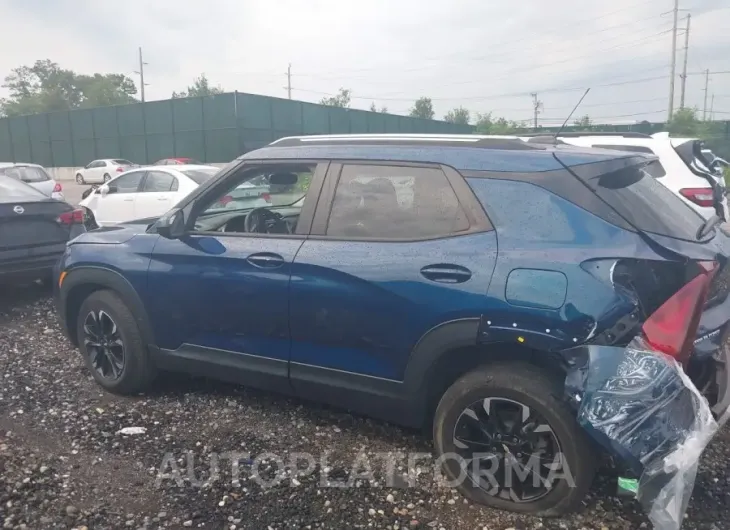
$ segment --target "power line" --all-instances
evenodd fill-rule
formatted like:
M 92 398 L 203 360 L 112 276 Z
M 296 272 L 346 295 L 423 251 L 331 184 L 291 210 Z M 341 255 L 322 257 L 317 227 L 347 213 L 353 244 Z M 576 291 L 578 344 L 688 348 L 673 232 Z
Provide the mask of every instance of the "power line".
M 513 93 L 460 97 L 429 98 L 433 101 L 445 101 L 464 100 L 481 101 L 491 99 L 507 98 L 529 96 L 533 92 L 515 92 Z M 657 76 L 645 78 L 618 82 L 598 84 L 591 84 L 591 88 L 599 88 L 641 83 L 659 80 L 665 80 L 667 76 Z M 383 100 L 388 101 L 414 101 L 417 97 L 405 97 L 399 98 L 376 96 L 371 95 L 365 96 L 359 96 L 353 95 L 351 99 Z M 585 90 L 585 86 L 580 87 L 544 89 L 539 92 L 543 93 L 555 93 Z M 332 93 L 293 87 L 292 89 L 302 92 L 330 96 L 337 95 Z
M 462 53 L 458 53 L 444 56 L 423 58 L 422 61 L 435 61 L 448 60 L 452 62 L 479 61 L 489 60 L 493 62 L 495 58 L 508 57 L 516 53 L 522 53 L 535 49 L 544 49 L 545 45 L 555 42 L 566 43 L 566 49 L 573 48 L 563 39 L 538 43 L 525 48 L 514 47 L 514 43 L 525 42 L 533 42 L 533 39 L 524 38 L 502 43 L 508 45 L 509 51 L 467 57 Z M 411 72 L 434 69 L 431 65 L 408 68 L 403 68 L 398 66 L 382 67 L 373 67 L 357 69 L 338 69 L 338 72 L 361 72 L 384 71 L 391 69 L 396 69 L 400 72 Z M 354 79 L 352 76 L 333 75 L 329 72 L 304 72 L 295 74 L 299 77 L 306 77 L 322 79 L 329 77 L 334 80 L 347 78 Z M 639 22 L 658 18 L 658 14 L 647 18 L 594 31 L 590 36 L 610 30 L 635 24 Z M 613 38 L 601 40 L 592 43 L 599 43 L 615 42 L 616 38 L 620 35 Z M 658 34 L 648 36 L 650 37 L 669 32 L 671 27 Z M 632 37 L 637 36 L 632 33 Z

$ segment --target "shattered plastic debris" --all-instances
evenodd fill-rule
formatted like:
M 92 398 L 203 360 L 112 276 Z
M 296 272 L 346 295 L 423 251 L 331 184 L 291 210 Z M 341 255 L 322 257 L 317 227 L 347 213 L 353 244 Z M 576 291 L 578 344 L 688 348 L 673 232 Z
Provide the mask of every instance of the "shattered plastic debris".
M 718 429 L 718 424 L 713 417 L 708 403 L 675 360 L 665 355 L 643 349 L 643 345 L 636 339 L 626 348 L 603 346 L 587 346 L 566 379 L 566 392 L 579 405 L 577 418 L 580 425 L 615 457 L 627 464 L 640 477 L 637 497 L 656 530 L 679 530 L 693 489 L 700 455 Z
M 148 430 L 144 427 L 125 427 L 116 432 L 118 433 L 116 434 L 129 435 L 134 435 L 143 434 Z

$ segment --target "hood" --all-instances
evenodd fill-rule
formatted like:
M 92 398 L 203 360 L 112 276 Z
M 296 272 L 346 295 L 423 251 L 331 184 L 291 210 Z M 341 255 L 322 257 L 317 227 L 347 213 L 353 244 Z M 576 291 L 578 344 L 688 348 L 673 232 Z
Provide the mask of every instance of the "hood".
M 153 218 L 151 219 L 145 219 L 137 220 L 126 223 L 98 228 L 85 233 L 74 240 L 72 244 L 121 244 L 128 241 L 138 234 L 145 233 L 149 225 L 157 219 Z

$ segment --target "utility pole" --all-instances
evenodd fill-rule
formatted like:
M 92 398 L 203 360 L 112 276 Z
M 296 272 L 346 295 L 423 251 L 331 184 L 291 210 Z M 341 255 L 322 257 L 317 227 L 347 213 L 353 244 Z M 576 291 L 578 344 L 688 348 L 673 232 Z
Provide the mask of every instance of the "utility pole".
M 680 104 L 680 108 L 684 108 L 685 104 L 685 94 L 687 73 L 688 55 L 688 50 L 691 18 L 691 14 L 687 14 L 686 21 L 685 39 L 684 48 L 684 53 L 683 72 L 681 76 L 681 87 Z
M 538 127 L 538 116 L 542 107 L 542 102 L 537 99 L 538 93 L 530 93 L 533 99 L 534 121 L 534 128 L 537 129 Z
M 705 72 L 705 84 L 704 93 L 703 116 L 703 121 L 707 120 L 706 119 L 707 113 L 707 98 L 708 94 L 709 78 L 709 70 L 708 68 Z
M 288 95 L 288 99 L 291 99 L 291 89 L 292 91 L 291 84 L 291 63 L 289 63 L 286 75 L 287 75 L 287 86 L 285 87 L 287 90 Z
M 673 21 L 671 59 L 671 71 L 669 92 L 668 115 L 668 121 L 671 120 L 673 113 L 676 66 L 677 26 L 678 22 L 679 0 L 674 0 Z
M 714 113 L 714 100 L 715 96 L 713 92 L 711 99 L 710 112 L 710 121 L 713 121 L 714 117 L 713 115 Z
M 141 100 L 144 104 L 145 100 L 145 87 L 146 85 L 144 81 L 144 66 L 149 64 L 143 61 L 142 49 L 143 48 L 139 47 L 139 71 L 135 71 L 135 73 L 139 74 L 140 78 L 140 86 Z

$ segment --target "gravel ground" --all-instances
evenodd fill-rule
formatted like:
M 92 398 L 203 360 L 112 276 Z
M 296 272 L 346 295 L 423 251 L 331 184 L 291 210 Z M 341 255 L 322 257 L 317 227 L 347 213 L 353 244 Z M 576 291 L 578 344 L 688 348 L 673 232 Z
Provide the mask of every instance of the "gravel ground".
M 0 300 L 0 525 L 5 529 L 58 528 L 324 528 L 549 529 L 634 529 L 651 527 L 636 502 L 614 496 L 615 480 L 608 472 L 601 473 L 581 512 L 561 519 L 541 519 L 496 511 L 473 505 L 434 481 L 426 459 L 409 479 L 407 459 L 397 462 L 391 475 L 385 472 L 375 454 L 431 452 L 430 442 L 418 433 L 320 406 L 212 381 L 168 375 L 161 378 L 154 393 L 127 399 L 102 392 L 88 375 L 79 356 L 60 332 L 48 292 L 37 286 L 2 291 Z M 683 529 L 725 529 L 730 515 L 730 434 L 721 432 L 706 451 Z M 312 473 L 296 476 L 293 471 L 279 484 L 265 489 L 253 478 L 254 467 L 262 477 L 270 477 L 276 458 L 264 459 L 264 453 L 274 453 L 288 462 L 293 452 L 312 452 L 317 460 Z M 228 460 L 222 460 L 218 477 L 211 476 L 211 455 L 236 451 L 248 454 L 254 463 L 242 458 L 237 478 Z M 369 461 L 376 481 L 354 481 L 354 468 L 364 475 Z M 351 481 L 357 488 L 328 487 L 327 480 Z M 124 427 L 145 427 L 142 434 L 119 434 Z M 329 450 L 328 462 L 318 461 Z M 159 479 L 160 469 L 170 478 Z

